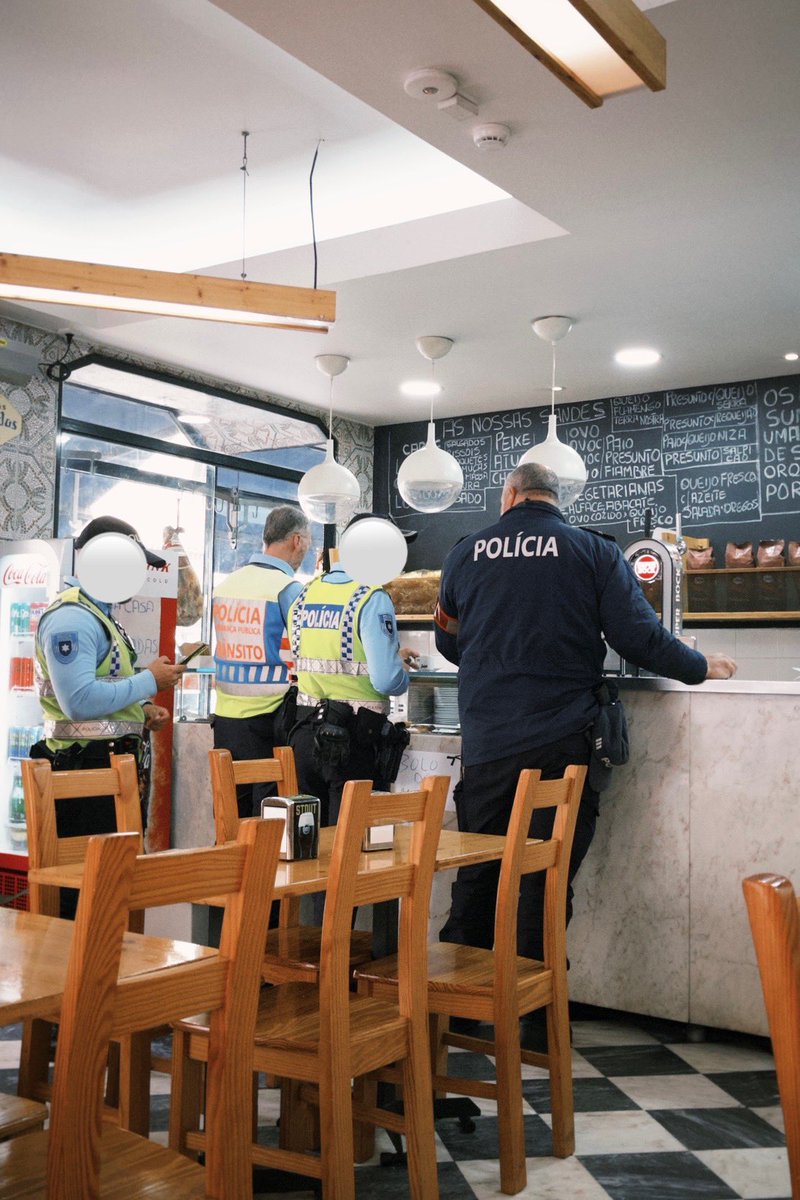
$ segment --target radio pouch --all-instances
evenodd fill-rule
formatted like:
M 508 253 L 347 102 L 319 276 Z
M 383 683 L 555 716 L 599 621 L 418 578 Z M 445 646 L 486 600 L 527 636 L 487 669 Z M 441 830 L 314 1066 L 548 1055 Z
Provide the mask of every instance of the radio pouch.
M 354 715 L 349 705 L 334 701 L 327 700 L 320 703 L 315 719 L 316 727 L 312 757 L 313 764 L 318 770 L 324 767 L 335 768 L 346 766 L 350 758 L 351 744 L 351 728 L 353 724 Z
M 294 684 L 289 687 L 275 716 L 273 727 L 273 746 L 285 746 L 289 744 L 289 736 L 297 720 L 297 702 L 298 686 Z
M 588 777 L 590 787 L 597 792 L 605 790 L 610 783 L 613 766 L 624 765 L 629 759 L 629 743 L 626 716 L 623 704 L 619 699 L 617 686 L 608 680 L 594 691 L 601 708 L 587 732 L 590 743 L 590 755 Z

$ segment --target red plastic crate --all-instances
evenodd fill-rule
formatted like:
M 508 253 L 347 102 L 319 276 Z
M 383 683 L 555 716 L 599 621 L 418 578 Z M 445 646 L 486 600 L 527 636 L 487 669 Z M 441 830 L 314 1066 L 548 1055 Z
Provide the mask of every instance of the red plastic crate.
M 27 892 L 27 873 L 23 871 L 17 871 L 0 867 L 0 906 L 20 910 L 29 910 L 29 900 Z

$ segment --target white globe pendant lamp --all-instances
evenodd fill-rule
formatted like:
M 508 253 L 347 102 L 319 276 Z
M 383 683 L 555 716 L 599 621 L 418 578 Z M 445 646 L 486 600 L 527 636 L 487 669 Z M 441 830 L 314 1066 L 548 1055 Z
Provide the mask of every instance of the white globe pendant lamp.
M 426 445 L 408 456 L 399 467 L 397 485 L 402 499 L 411 507 L 422 512 L 438 512 L 446 510 L 458 499 L 463 487 L 463 472 L 456 458 L 439 447 L 436 442 L 433 414 L 433 388 L 431 388 L 431 409 Z M 416 338 L 416 346 L 421 355 L 430 361 L 432 383 L 435 361 L 445 356 L 452 349 L 453 341 L 446 337 L 429 335 Z
M 559 502 L 561 507 L 567 507 L 581 495 L 587 479 L 587 471 L 584 461 L 576 451 L 558 438 L 556 426 L 557 420 L 555 411 L 556 373 L 556 343 L 565 337 L 573 327 L 574 319 L 564 316 L 546 316 L 531 321 L 532 329 L 539 338 L 550 343 L 552 348 L 551 409 L 548 421 L 548 434 L 544 441 L 533 446 L 522 456 L 518 465 L 526 463 L 538 463 L 552 469 L 559 478 Z
M 332 435 L 333 389 L 333 380 L 347 368 L 350 360 L 347 356 L 332 354 L 315 356 L 316 367 L 330 380 L 329 401 L 329 433 L 324 461 L 305 473 L 298 486 L 298 500 L 301 508 L 309 519 L 324 524 L 340 524 L 348 521 L 354 512 L 361 493 L 359 482 L 353 473 L 335 460 Z

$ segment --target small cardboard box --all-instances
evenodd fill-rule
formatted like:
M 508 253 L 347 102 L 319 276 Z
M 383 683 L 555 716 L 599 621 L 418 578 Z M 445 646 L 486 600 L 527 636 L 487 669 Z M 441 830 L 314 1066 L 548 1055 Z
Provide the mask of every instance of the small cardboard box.
M 320 799 L 309 795 L 299 795 L 292 797 L 284 797 L 276 796 L 263 799 L 261 805 L 261 817 L 271 819 L 283 819 L 285 823 L 279 853 L 279 859 L 286 861 L 313 859 L 318 857 L 320 819 Z

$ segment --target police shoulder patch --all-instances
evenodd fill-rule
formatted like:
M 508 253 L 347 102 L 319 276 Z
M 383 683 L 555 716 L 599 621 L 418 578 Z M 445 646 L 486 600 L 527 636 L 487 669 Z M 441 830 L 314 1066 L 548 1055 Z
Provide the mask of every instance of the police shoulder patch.
M 70 631 L 58 634 L 53 634 L 50 639 L 51 649 L 58 661 L 62 663 L 68 663 L 74 660 L 77 655 L 79 646 L 78 631 Z
M 583 532 L 590 533 L 610 541 L 616 544 L 616 538 L 612 535 L 601 530 L 587 527 L 577 527 Z
M 395 622 L 393 617 L 387 614 L 383 614 L 381 617 L 381 623 L 383 631 L 388 638 L 393 638 L 395 635 Z

